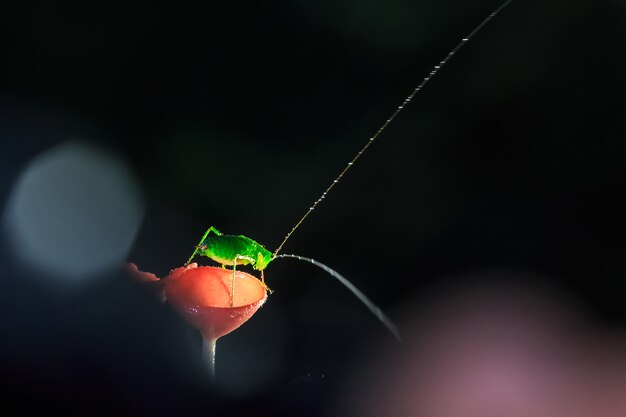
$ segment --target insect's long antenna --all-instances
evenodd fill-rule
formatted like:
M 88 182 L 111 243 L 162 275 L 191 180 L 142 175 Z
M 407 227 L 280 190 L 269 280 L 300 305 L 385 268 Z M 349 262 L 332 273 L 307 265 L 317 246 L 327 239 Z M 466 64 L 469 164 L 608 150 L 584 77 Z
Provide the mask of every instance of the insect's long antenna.
M 353 158 L 334 180 L 330 184 L 321 195 L 305 213 L 285 237 L 274 253 L 274 258 L 279 253 L 283 246 L 293 233 L 303 222 L 315 208 L 326 196 L 368 148 L 380 135 L 414 97 L 418 93 L 423 89 L 423 88 L 455 54 L 487 24 L 492 19 L 513 0 L 507 0 L 492 12 L 451 50 L 432 70 L 404 100 L 385 121 L 375 133 L 356 154 Z
M 376 305 L 346 278 L 331 268 L 319 262 L 312 259 L 296 255 L 288 254 L 284 254 L 280 255 L 277 255 L 278 258 L 291 258 L 296 259 L 310 263 L 324 270 L 338 280 L 352 292 L 383 324 L 393 335 L 398 341 L 401 341 L 401 337 L 398 328 L 383 312 L 380 308 Z

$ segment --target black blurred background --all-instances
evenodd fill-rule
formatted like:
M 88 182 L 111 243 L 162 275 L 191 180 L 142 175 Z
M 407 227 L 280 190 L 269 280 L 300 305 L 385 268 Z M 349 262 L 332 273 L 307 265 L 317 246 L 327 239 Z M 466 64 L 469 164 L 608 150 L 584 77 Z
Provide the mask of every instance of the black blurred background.
M 145 220 L 128 260 L 160 276 L 183 263 L 208 225 L 230 234 L 244 234 L 273 249 L 334 177 L 434 65 L 498 5 L 499 1 L 293 1 L 265 2 L 3 2 L 0 29 L 0 133 L 2 137 L 2 199 L 30 157 L 69 139 L 84 139 L 120 154 L 139 179 L 146 205 Z M 479 33 L 412 102 L 286 244 L 283 252 L 316 258 L 343 273 L 397 320 L 433 289 L 455 282 L 463 274 L 486 270 L 516 271 L 538 277 L 534 283 L 571 298 L 597 322 L 623 327 L 626 265 L 624 184 L 625 132 L 626 2 L 620 0 L 515 1 Z M 250 322 L 218 342 L 217 374 L 223 389 L 209 389 L 194 369 L 199 363 L 200 337 L 167 309 L 156 305 L 139 287 L 121 277 L 59 301 L 41 294 L 34 304 L 59 312 L 45 333 L 14 339 L 31 331 L 9 317 L 13 310 L 4 306 L 6 340 L 17 340 L 5 355 L 6 383 L 27 403 L 33 398 L 81 413 L 81 404 L 107 404 L 105 410 L 154 414 L 177 411 L 221 415 L 250 409 L 280 415 L 317 415 L 329 413 L 363 350 L 389 337 L 379 323 L 346 290 L 321 271 L 292 260 L 277 260 L 264 272 L 274 294 Z M 23 364 L 44 351 L 57 351 L 52 361 L 40 359 L 42 368 L 26 369 Z M 87 348 L 79 340 L 97 335 L 103 340 Z M 155 398 L 169 398 L 166 405 L 145 406 Z M 113 382 L 112 366 L 126 383 Z M 74 336 L 57 339 L 57 327 Z M 32 298 L 31 287 L 15 294 Z

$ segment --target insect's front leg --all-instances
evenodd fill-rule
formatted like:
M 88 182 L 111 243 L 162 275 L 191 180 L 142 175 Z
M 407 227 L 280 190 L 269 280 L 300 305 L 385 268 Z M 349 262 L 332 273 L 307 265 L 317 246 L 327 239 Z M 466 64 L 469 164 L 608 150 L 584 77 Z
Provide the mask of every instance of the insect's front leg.
M 261 283 L 262 285 L 268 293 L 272 294 L 273 292 L 267 285 L 264 280 L 264 270 L 262 269 L 260 270 L 261 276 Z

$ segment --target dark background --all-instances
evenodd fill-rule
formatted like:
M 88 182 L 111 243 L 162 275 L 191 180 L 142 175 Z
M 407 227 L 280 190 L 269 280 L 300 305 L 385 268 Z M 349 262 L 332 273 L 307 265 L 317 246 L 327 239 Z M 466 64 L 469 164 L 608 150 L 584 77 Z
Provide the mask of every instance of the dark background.
M 226 233 L 248 235 L 272 250 L 364 143 L 436 63 L 498 5 L 500 1 L 361 1 L 183 2 L 35 2 L 23 0 L 2 2 L 0 28 L 0 121 L 2 125 L 2 191 L 4 196 L 21 168 L 34 155 L 68 139 L 85 139 L 121 154 L 139 178 L 146 203 L 146 218 L 129 260 L 161 276 L 182 263 L 210 224 Z M 626 264 L 624 182 L 625 134 L 626 2 L 580 0 L 526 1 L 516 0 L 466 45 L 394 122 L 288 242 L 283 251 L 312 257 L 340 271 L 397 320 L 431 289 L 455 282 L 464 274 L 493 269 L 526 273 L 537 283 L 572 299 L 597 321 L 620 327 L 626 318 L 624 303 Z M 276 260 L 264 273 L 274 294 L 251 322 L 218 343 L 218 376 L 228 388 L 221 392 L 192 385 L 201 376 L 160 370 L 157 378 L 141 372 L 168 357 L 171 365 L 194 368 L 196 359 L 181 359 L 176 352 L 199 354 L 199 337 L 172 314 L 144 299 L 140 289 L 130 285 L 128 303 L 142 301 L 158 319 L 130 322 L 120 313 L 121 330 L 104 317 L 89 331 L 69 318 L 75 328 L 98 333 L 106 342 L 95 348 L 108 365 L 128 369 L 135 359 L 121 345 L 150 346 L 130 388 L 120 388 L 97 372 L 86 372 L 48 393 L 50 383 L 40 372 L 13 366 L 10 372 L 21 396 L 56 400 L 60 409 L 92 401 L 119 411 L 144 407 L 148 398 L 167 392 L 172 401 L 143 411 L 156 413 L 179 407 L 236 412 L 247 408 L 281 414 L 318 415 L 331 410 L 360 354 L 371 342 L 388 338 L 380 324 L 346 290 L 321 271 L 292 260 Z M 76 316 L 119 293 L 114 284 L 74 300 Z M 61 352 L 57 371 L 62 374 L 84 366 Z M 264 376 L 240 391 L 240 381 L 252 377 L 247 368 L 261 368 Z M 150 320 L 145 341 L 126 341 Z M 32 386 L 34 379 L 41 388 L 34 393 L 19 386 Z M 144 395 L 141 385 L 161 380 Z M 140 400 L 127 400 L 126 391 L 132 391 Z M 57 342 L 60 352 L 73 342 Z M 164 329 L 182 338 L 175 343 Z

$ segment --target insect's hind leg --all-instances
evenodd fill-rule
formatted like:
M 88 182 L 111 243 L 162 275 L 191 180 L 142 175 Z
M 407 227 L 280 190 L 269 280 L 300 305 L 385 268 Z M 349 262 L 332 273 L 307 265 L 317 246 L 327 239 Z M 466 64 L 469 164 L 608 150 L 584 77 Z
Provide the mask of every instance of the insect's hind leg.
M 214 227 L 212 225 L 205 233 L 199 243 L 197 244 L 193 253 L 190 257 L 185 263 L 184 266 L 186 266 L 192 261 L 196 254 L 199 248 L 204 242 L 207 237 L 210 233 L 211 232 L 215 233 L 218 237 L 224 235 Z
M 200 243 L 201 245 L 204 240 L 212 230 L 217 236 L 221 236 L 224 234 L 215 228 L 216 227 L 211 226 L 205 233 L 205 234 L 202 239 Z

